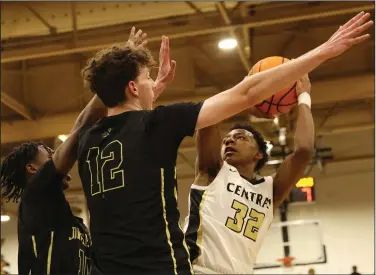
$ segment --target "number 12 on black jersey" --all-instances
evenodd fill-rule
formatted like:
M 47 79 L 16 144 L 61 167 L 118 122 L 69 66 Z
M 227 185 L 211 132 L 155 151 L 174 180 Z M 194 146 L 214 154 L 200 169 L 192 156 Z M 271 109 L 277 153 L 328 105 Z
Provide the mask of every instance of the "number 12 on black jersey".
M 86 162 L 89 168 L 91 184 L 91 195 L 93 196 L 101 193 L 120 188 L 124 187 L 124 169 L 122 168 L 123 158 L 122 144 L 119 140 L 114 140 L 108 144 L 100 151 L 100 147 L 94 147 L 90 148 L 87 155 Z

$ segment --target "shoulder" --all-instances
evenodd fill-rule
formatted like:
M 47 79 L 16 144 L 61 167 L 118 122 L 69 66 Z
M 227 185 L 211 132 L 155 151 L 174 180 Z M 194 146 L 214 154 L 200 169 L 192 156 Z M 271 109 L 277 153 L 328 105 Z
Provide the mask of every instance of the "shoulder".
M 202 107 L 203 103 L 204 102 L 193 103 L 195 102 L 178 102 L 180 103 L 176 103 L 164 106 L 159 106 L 157 107 L 149 113 L 150 118 L 158 118 L 169 121 L 179 119 L 179 116 L 185 115 L 196 114 L 198 115 Z
M 48 160 L 43 166 L 43 167 L 38 170 L 31 178 L 29 183 L 27 185 L 27 190 L 29 187 L 29 189 L 34 187 L 41 181 L 45 182 L 50 181 L 60 181 L 63 179 L 64 175 L 58 173 L 54 164 L 53 160 Z
M 158 129 L 154 127 L 158 127 L 160 129 L 168 131 L 171 135 L 179 137 L 179 139 L 185 136 L 193 136 L 199 114 L 203 104 L 203 102 L 194 103 L 192 102 L 183 102 L 181 103 L 177 103 L 165 106 L 159 106 L 149 113 L 147 117 L 146 126 L 149 129 Z

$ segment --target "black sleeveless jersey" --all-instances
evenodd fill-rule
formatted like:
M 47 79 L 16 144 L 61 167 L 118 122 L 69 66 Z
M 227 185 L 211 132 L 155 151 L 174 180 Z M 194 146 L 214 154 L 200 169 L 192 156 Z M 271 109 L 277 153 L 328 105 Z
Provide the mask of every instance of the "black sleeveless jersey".
M 178 147 L 185 136 L 193 136 L 198 116 L 202 103 L 180 103 L 167 106 L 159 107 L 152 111 L 130 111 L 107 118 L 81 132 L 79 146 L 79 172 L 87 200 L 90 213 L 90 226 L 93 243 L 93 251 L 98 269 L 105 274 L 143 273 L 156 274 L 191 274 L 192 270 L 187 247 L 179 222 L 180 215 L 177 206 L 177 195 L 176 162 Z
M 91 240 L 88 231 L 81 218 L 74 216 L 68 203 L 65 198 L 61 185 L 62 176 L 57 174 L 56 169 L 52 161 L 48 161 L 33 177 L 23 193 L 19 207 L 18 230 L 18 239 L 19 243 L 18 256 L 18 266 L 19 274 L 75 274 L 86 275 L 90 274 L 91 267 L 90 252 Z

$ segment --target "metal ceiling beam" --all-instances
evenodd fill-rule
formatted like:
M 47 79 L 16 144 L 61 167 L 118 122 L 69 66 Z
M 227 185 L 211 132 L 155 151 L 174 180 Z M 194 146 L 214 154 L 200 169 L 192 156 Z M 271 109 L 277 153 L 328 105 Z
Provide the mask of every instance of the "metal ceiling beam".
M 73 44 L 76 48 L 77 42 L 77 17 L 76 6 L 76 2 L 73 1 L 70 3 L 71 7 L 72 24 L 72 28 L 73 30 L 72 32 Z
M 62 134 L 69 133 L 73 124 L 80 112 L 74 112 L 68 113 L 41 117 L 40 119 L 33 121 L 18 121 L 8 122 L 3 120 L 1 123 L 1 140 L 2 144 L 53 137 Z M 344 93 L 342 89 L 336 89 L 330 88 L 336 83 L 332 80 L 316 82 L 312 83 L 313 96 L 312 99 L 313 106 L 318 106 L 315 104 L 324 104 L 328 101 L 333 102 L 349 100 L 357 100 L 374 98 L 373 75 L 369 74 L 368 76 L 353 78 L 355 77 L 338 78 L 336 82 L 347 82 L 343 85 L 349 89 Z M 168 105 L 177 102 L 196 102 L 204 100 L 212 95 L 194 96 L 172 98 L 158 101 L 158 105 Z M 344 131 L 357 131 L 370 129 L 371 125 L 351 125 L 351 129 L 345 129 L 335 130 L 327 128 L 322 129 L 318 134 L 327 135 L 340 133 Z M 359 83 L 363 83 L 359 87 Z
M 228 26 L 219 27 L 219 26 L 203 29 L 177 33 L 168 35 L 170 40 L 211 34 L 231 31 L 231 30 L 245 27 L 248 28 L 256 28 L 301 21 L 337 16 L 356 13 L 362 11 L 367 11 L 374 10 L 374 4 L 364 5 L 356 7 L 319 12 L 302 15 L 280 18 L 264 20 Z M 33 59 L 44 58 L 58 56 L 94 51 L 113 45 L 113 41 L 111 44 L 100 44 L 89 46 L 85 46 L 66 49 L 56 50 L 48 52 L 28 54 L 8 57 L 2 55 L 1 62 L 2 64 L 7 63 Z M 149 37 L 148 42 L 160 41 L 161 37 L 159 35 L 154 37 Z
M 238 43 L 236 49 L 241 62 L 247 74 L 251 69 L 248 60 L 243 50 L 240 45 L 240 40 L 238 36 L 235 31 L 235 27 L 230 29 L 230 34 Z M 216 3 L 216 4 L 220 14 L 224 21 L 226 25 L 231 26 L 232 24 L 231 20 L 227 12 L 227 10 L 222 1 L 217 3 Z
M 185 1 L 186 4 L 197 13 L 200 13 L 201 15 L 202 12 L 193 2 L 189 1 Z
M 33 120 L 35 119 L 35 115 L 31 110 L 31 109 L 27 107 L 9 95 L 5 93 L 1 90 L 1 103 L 2 103 L 16 112 L 21 115 L 25 118 L 29 120 Z M 26 130 L 29 130 L 30 132 L 30 128 Z
M 27 3 L 24 3 L 24 4 L 31 13 L 44 25 L 49 29 L 50 34 L 56 34 L 57 30 L 56 27 L 53 26 L 48 23 L 36 10 Z

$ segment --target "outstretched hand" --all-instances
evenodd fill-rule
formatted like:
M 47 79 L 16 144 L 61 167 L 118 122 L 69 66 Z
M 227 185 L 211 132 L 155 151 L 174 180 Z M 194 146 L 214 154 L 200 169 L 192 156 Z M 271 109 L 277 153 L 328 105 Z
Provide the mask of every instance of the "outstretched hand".
M 306 74 L 297 81 L 296 88 L 296 92 L 297 96 L 298 96 L 303 93 L 306 92 L 310 94 L 311 92 L 311 85 L 310 80 L 308 76 L 308 74 Z
M 373 25 L 373 21 L 369 21 L 370 15 L 371 14 L 367 13 L 361 12 L 350 20 L 345 24 L 338 29 L 330 38 L 330 39 L 319 47 L 320 52 L 325 59 L 333 58 L 343 53 L 350 48 L 355 45 L 369 38 L 371 36 L 368 34 L 361 34 Z
M 156 100 L 162 92 L 166 89 L 167 85 L 173 81 L 175 74 L 176 67 L 176 63 L 175 61 L 170 59 L 170 54 L 169 41 L 168 37 L 164 36 L 162 36 L 162 41 L 159 54 L 159 65 L 158 74 L 153 88 L 154 92 L 154 100 Z
M 145 46 L 146 46 L 147 42 L 146 38 L 147 36 L 146 32 L 145 34 L 141 29 L 139 29 L 136 34 L 136 28 L 134 27 L 132 27 L 128 40 L 126 43 L 127 48 L 128 47 L 135 48 L 141 48 Z

